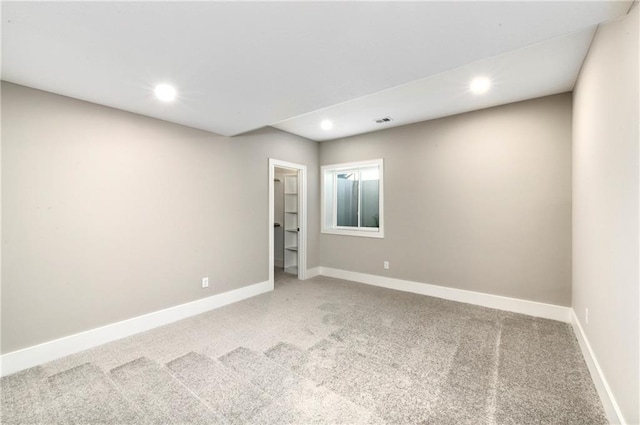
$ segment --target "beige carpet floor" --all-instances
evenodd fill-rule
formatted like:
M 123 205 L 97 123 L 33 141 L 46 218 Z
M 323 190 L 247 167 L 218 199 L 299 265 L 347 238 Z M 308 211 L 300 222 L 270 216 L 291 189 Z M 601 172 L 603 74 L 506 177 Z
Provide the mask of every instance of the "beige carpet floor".
M 601 424 L 608 423 L 571 327 L 564 323 L 321 277 L 302 282 L 278 272 L 275 291 L 2 378 L 2 424 L 357 424 Z

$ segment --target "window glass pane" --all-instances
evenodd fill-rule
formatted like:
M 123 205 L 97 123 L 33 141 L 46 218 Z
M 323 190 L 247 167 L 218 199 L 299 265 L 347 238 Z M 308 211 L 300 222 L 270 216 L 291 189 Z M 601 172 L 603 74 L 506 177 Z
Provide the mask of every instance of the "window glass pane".
M 361 198 L 360 211 L 361 227 L 379 228 L 379 171 L 378 166 L 374 168 L 363 169 L 361 172 Z
M 336 174 L 337 190 L 336 202 L 337 212 L 337 226 L 346 227 L 358 227 L 358 195 L 359 185 L 357 172 L 353 171 L 347 172 L 340 172 Z

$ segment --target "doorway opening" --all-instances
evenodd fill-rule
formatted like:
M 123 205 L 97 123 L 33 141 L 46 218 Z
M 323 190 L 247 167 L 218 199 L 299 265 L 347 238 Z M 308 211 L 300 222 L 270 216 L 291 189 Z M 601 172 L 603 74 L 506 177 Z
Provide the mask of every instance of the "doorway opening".
M 273 286 L 276 266 L 286 273 L 293 274 L 300 280 L 304 280 L 306 276 L 306 236 L 307 230 L 306 191 L 307 171 L 304 165 L 269 158 L 269 281 Z

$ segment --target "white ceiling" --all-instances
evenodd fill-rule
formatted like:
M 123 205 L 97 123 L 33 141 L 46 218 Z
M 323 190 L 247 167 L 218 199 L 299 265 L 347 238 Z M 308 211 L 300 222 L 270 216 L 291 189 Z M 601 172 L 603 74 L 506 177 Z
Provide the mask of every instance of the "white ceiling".
M 487 59 L 480 60 L 458 68 L 356 99 L 286 120 L 272 126 L 317 141 L 328 140 L 388 128 L 538 97 L 571 91 L 594 34 L 595 27 L 584 30 Z M 468 87 L 475 76 L 491 77 L 492 87 L 487 93 L 480 95 L 474 94 Z M 333 128 L 329 131 L 323 130 L 319 125 L 324 119 L 333 122 Z M 380 124 L 374 120 L 390 116 L 391 122 Z
M 396 125 L 571 89 L 595 25 L 627 13 L 630 3 L 613 1 L 563 2 L 116 2 L 2 2 L 2 79 L 17 83 L 226 135 L 234 135 L 272 124 L 289 131 L 319 140 L 328 138 L 311 127 L 329 111 L 336 122 L 335 131 L 329 137 L 372 131 L 371 119 L 391 115 Z M 460 81 L 479 71 L 495 73 L 497 91 L 482 100 L 465 95 Z M 160 103 L 152 96 L 153 85 L 167 81 L 178 87 L 179 99 L 171 104 Z M 575 34 L 505 55 L 518 49 L 586 29 Z

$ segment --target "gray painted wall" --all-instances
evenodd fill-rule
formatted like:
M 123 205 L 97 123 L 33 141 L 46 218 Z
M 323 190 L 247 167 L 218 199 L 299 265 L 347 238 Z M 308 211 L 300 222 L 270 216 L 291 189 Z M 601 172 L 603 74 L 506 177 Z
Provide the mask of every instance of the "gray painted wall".
M 320 165 L 384 158 L 385 239 L 320 234 L 320 264 L 324 266 L 566 306 L 571 302 L 571 94 L 563 94 L 328 142 L 320 143 Z M 383 270 L 384 260 L 390 261 L 390 270 Z
M 601 26 L 598 30 L 580 74 L 574 94 L 573 131 L 574 135 L 573 238 L 573 307 L 627 423 L 632 424 L 640 423 L 639 318 L 639 213 L 638 201 L 639 183 L 639 76 L 639 23 L 640 7 L 636 4 L 627 18 Z M 589 325 L 585 319 L 585 308 L 589 308 Z
M 318 144 L 271 128 L 232 138 L 225 137 L 118 110 L 2 82 L 2 227 L 3 231 L 2 304 L 2 353 L 11 351 L 244 286 L 268 280 L 268 178 L 268 157 L 304 164 L 309 167 L 308 219 L 308 267 L 318 266 L 318 183 Z M 210 288 L 202 289 L 199 282 L 204 275 L 210 277 Z

